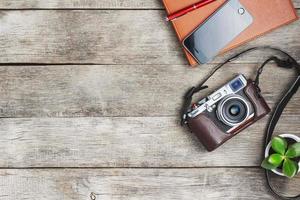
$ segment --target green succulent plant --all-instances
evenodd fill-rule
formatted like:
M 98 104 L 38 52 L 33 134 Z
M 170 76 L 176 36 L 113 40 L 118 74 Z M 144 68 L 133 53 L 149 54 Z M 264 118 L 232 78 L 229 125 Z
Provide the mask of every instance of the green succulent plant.
M 285 175 L 290 178 L 294 177 L 297 173 L 299 169 L 298 163 L 294 161 L 300 158 L 300 142 L 294 143 L 288 146 L 286 139 L 279 136 L 276 136 L 272 138 L 271 142 L 271 146 L 273 150 L 275 153 L 272 154 L 265 158 L 260 166 L 268 170 L 272 170 L 277 168 L 281 168 L 284 175 Z

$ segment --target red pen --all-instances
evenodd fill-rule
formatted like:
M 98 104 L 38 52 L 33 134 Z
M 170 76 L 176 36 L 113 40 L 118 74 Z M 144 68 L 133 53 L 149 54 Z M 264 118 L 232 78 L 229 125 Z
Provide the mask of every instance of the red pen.
M 192 11 L 202 7 L 211 3 L 217 0 L 203 0 L 190 6 L 176 12 L 172 14 L 167 17 L 166 16 L 166 21 L 171 21 L 176 19 Z

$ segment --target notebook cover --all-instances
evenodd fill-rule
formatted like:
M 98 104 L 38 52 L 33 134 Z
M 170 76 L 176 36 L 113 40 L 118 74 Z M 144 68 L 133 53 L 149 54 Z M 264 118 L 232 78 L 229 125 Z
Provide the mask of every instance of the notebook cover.
M 244 5 L 254 18 L 254 22 L 244 31 L 224 48 L 221 53 L 228 51 L 254 39 L 257 37 L 267 33 L 279 27 L 290 23 L 298 19 L 296 11 L 293 5 L 292 0 L 239 0 Z M 171 22 L 172 23 L 179 39 L 181 43 L 185 37 L 196 28 L 215 11 L 224 3 L 228 0 L 217 0 L 217 1 L 198 9 L 191 12 Z M 166 9 L 168 14 L 170 14 L 195 3 L 199 2 L 199 0 L 163 0 Z M 191 66 L 195 66 L 197 62 L 184 48 L 184 51 Z

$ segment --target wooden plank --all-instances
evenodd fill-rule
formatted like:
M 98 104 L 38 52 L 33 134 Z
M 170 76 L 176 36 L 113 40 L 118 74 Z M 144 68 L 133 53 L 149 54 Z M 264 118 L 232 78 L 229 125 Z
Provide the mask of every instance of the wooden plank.
M 10 200 L 21 199 L 25 200 L 40 199 L 54 200 L 61 199 L 67 200 L 82 199 L 89 200 L 91 192 L 97 193 L 96 200 L 117 199 L 148 199 L 197 200 L 217 200 L 221 198 L 228 200 L 244 199 L 259 200 L 273 200 L 274 198 L 270 193 L 266 187 L 263 172 L 259 169 L 232 169 L 227 169 L 59 169 L 15 170 L 11 169 L 7 170 L 0 170 L 0 195 L 3 199 Z M 290 193 L 299 192 L 299 178 L 296 178 L 286 183 L 287 179 L 279 181 Z
M 53 0 L 44 1 L 38 0 L 29 0 L 25 1 L 13 0 L 1 0 L 0 5 L 0 9 L 33 9 L 31 8 L 40 9 L 55 9 L 59 8 L 60 9 L 64 8 L 73 9 L 103 9 L 163 9 L 163 4 L 162 6 L 161 0 L 129 0 L 125 1 L 119 0 L 103 0 L 99 1 L 89 0 L 63 0 L 65 1 Z M 295 7 L 300 8 L 300 0 L 293 0 Z
M 163 20 L 165 12 L 161 10 L 93 10 L 62 11 L 52 10 L 32 11 L 0 11 L 0 45 L 2 50 L 0 52 L 0 63 L 86 63 L 109 64 L 187 64 L 187 62 L 171 25 Z M 292 53 L 296 58 L 300 60 L 299 44 L 300 38 L 299 30 L 300 20 L 288 26 L 279 29 L 244 46 L 242 49 L 259 45 L 274 45 Z M 250 54 L 237 61 L 245 63 L 263 61 L 261 53 Z M 213 61 L 220 62 L 224 60 L 224 57 L 220 56 Z M 230 53 L 239 52 L 241 48 Z M 267 56 L 267 52 L 262 55 Z
M 212 69 L 214 65 L 208 65 L 195 69 L 190 69 L 185 66 L 179 65 L 111 65 L 97 66 L 80 65 L 74 66 L 61 65 L 57 66 L 1 66 L 0 71 L 0 117 L 89 117 L 96 116 L 100 117 L 105 116 L 177 116 L 181 107 L 182 101 L 182 97 L 187 89 L 201 81 Z M 263 94 L 272 108 L 275 102 L 277 102 L 290 81 L 295 76 L 294 71 L 279 68 L 274 65 L 267 66 L 261 79 L 261 86 Z M 205 90 L 198 98 L 202 98 L 221 86 L 234 77 L 237 72 L 242 73 L 250 77 L 254 78 L 255 72 L 259 65 L 251 64 L 230 64 L 221 69 L 208 83 L 210 89 Z M 299 93 L 297 93 L 286 109 L 287 114 L 298 114 L 300 109 Z
M 198 141 L 195 136 L 186 129 L 180 126 L 178 118 L 172 117 L 110 117 L 106 118 L 9 118 L 0 120 L 0 144 L 1 148 L 0 153 L 0 168 L 39 167 L 199 167 L 222 166 L 259 166 L 262 159 L 262 154 L 264 131 L 267 122 L 267 118 L 265 118 L 232 139 L 214 152 L 207 152 Z M 276 133 L 291 133 L 300 135 L 300 115 L 294 116 L 286 115 L 282 117 Z
M 16 0 L 1 0 L 0 4 L 0 8 L 5 9 L 162 9 L 163 7 L 162 3 L 158 0 L 128 0 L 124 1 L 120 0 L 103 0 L 99 1 L 91 0 L 66 0 L 62 1 L 58 0 L 53 0 L 45 1 L 35 0 L 23 1 L 23 2 Z

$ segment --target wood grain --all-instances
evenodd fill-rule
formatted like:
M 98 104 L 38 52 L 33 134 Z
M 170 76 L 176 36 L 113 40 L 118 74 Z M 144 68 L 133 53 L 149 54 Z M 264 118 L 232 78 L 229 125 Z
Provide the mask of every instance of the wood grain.
M 28 0 L 24 1 L 14 0 L 1 0 L 0 4 L 0 8 L 5 9 L 33 9 L 31 8 L 40 9 L 55 9 L 59 8 L 78 9 L 85 9 L 83 8 L 92 9 L 163 9 L 163 4 L 162 6 L 161 0 L 125 0 L 127 1 L 119 0 L 103 0 L 99 1 L 95 0 L 66 0 L 62 1 L 58 0 L 50 0 L 46 1 L 38 0 Z M 300 8 L 300 0 L 293 0 L 295 7 Z
M 265 118 L 243 132 L 212 153 L 206 152 L 193 134 L 179 126 L 178 114 L 181 104 L 181 97 L 186 89 L 197 83 L 212 69 L 213 65 L 206 65 L 196 69 L 187 69 L 187 63 L 173 30 L 170 24 L 163 21 L 165 14 L 160 0 L 50 0 L 46 1 L 36 0 L 0 0 L 0 116 L 6 118 L 0 118 L 0 199 L 45 200 L 68 199 L 77 200 L 88 199 L 91 192 L 98 194 L 96 199 L 187 199 L 234 200 L 238 199 L 259 200 L 274 199 L 266 188 L 262 169 L 258 168 L 262 159 L 263 131 L 267 122 Z M 299 26 L 298 21 L 250 43 L 230 53 L 231 54 L 246 48 L 259 45 L 274 45 L 288 51 L 300 61 Z M 257 64 L 249 64 L 263 61 L 271 53 L 263 52 L 250 54 L 223 69 L 209 82 L 210 88 L 201 95 L 204 96 L 231 78 L 233 73 L 239 72 L 253 76 Z M 292 72 L 276 68 L 270 64 L 262 78 L 262 87 L 264 95 L 271 106 L 277 101 L 291 78 L 295 76 Z M 300 135 L 299 94 L 296 95 L 286 109 L 275 134 L 292 133 Z M 299 176 L 292 180 L 275 178 L 277 183 L 285 193 L 289 190 L 293 193 L 299 192 Z M 224 56 L 220 56 L 212 62 L 218 63 L 224 60 Z M 294 0 L 295 6 L 300 9 L 300 0 Z M 63 65 L 42 65 L 44 64 L 65 64 Z
M 104 66 L 82 65 L 36 66 L 25 66 L 1 66 L 0 71 L 0 117 L 83 117 L 124 116 L 177 116 L 181 107 L 182 101 L 182 97 L 187 89 L 200 82 L 206 74 L 211 71 L 214 65 L 207 65 L 200 68 L 190 69 L 182 65 L 102 65 Z M 274 65 L 267 66 L 261 79 L 261 88 L 268 103 L 273 107 L 275 102 L 277 102 L 289 83 L 295 76 L 294 71 L 279 68 Z M 255 64 L 229 64 L 222 69 L 207 83 L 211 88 L 204 91 L 195 100 L 202 98 L 234 77 L 238 73 L 242 73 L 250 77 L 254 78 L 255 72 L 259 65 Z M 299 94 L 297 93 L 286 109 L 286 113 L 294 115 L 300 112 L 300 107 Z
M 173 167 L 249 166 L 259 166 L 262 159 L 262 154 L 264 131 L 267 122 L 267 118 L 265 118 L 232 139 L 214 152 L 207 152 L 192 133 L 190 133 L 187 129 L 180 127 L 178 118 L 172 117 L 113 117 L 95 118 L 38 118 L 24 119 L 26 118 L 4 119 L 0 119 L 0 168 L 53 167 Z M 284 133 L 292 133 L 300 136 L 300 115 L 295 116 L 284 115 L 281 120 L 275 134 Z
M 149 200 L 157 199 L 176 200 L 204 200 L 208 199 L 213 200 L 219 200 L 221 197 L 227 200 L 245 199 L 246 200 L 272 200 L 275 198 L 269 193 L 265 183 L 262 169 L 220 169 L 211 169 L 127 169 L 67 169 L 63 170 L 49 169 L 21 170 L 0 170 L 0 190 L 2 199 L 11 200 L 19 199 L 28 200 L 55 200 L 59 199 L 68 200 L 89 200 L 91 192 L 97 193 L 96 200 L 120 199 Z M 287 182 L 287 180 L 281 180 L 282 186 L 286 187 L 285 192 L 293 193 L 299 190 L 299 178 Z
M 7 9 L 59 9 L 115 9 L 162 9 L 163 6 L 160 0 L 125 0 L 127 1 L 121 0 L 103 0 L 99 1 L 95 0 L 66 0 L 62 1 L 58 0 L 51 0 L 47 1 L 35 0 L 20 1 L 16 0 L 1 0 L 0 4 L 0 8 Z
M 80 10 L 73 11 L 65 10 L 45 10 L 33 11 L 0 11 L 0 25 L 1 29 L 0 34 L 0 63 L 85 63 L 134 65 L 135 64 L 187 64 L 187 62 L 171 25 L 163 20 L 165 12 L 161 10 Z M 292 53 L 293 56 L 300 60 L 299 42 L 300 38 L 299 29 L 300 20 L 290 25 L 277 30 L 242 47 L 242 49 L 259 45 L 274 45 Z M 254 62 L 261 62 L 263 59 L 261 53 L 254 53 L 248 55 L 237 61 L 245 63 Z M 224 60 L 224 56 L 219 56 L 212 62 L 220 62 Z M 230 53 L 235 53 L 241 50 L 240 48 Z M 267 56 L 267 53 L 262 54 Z

